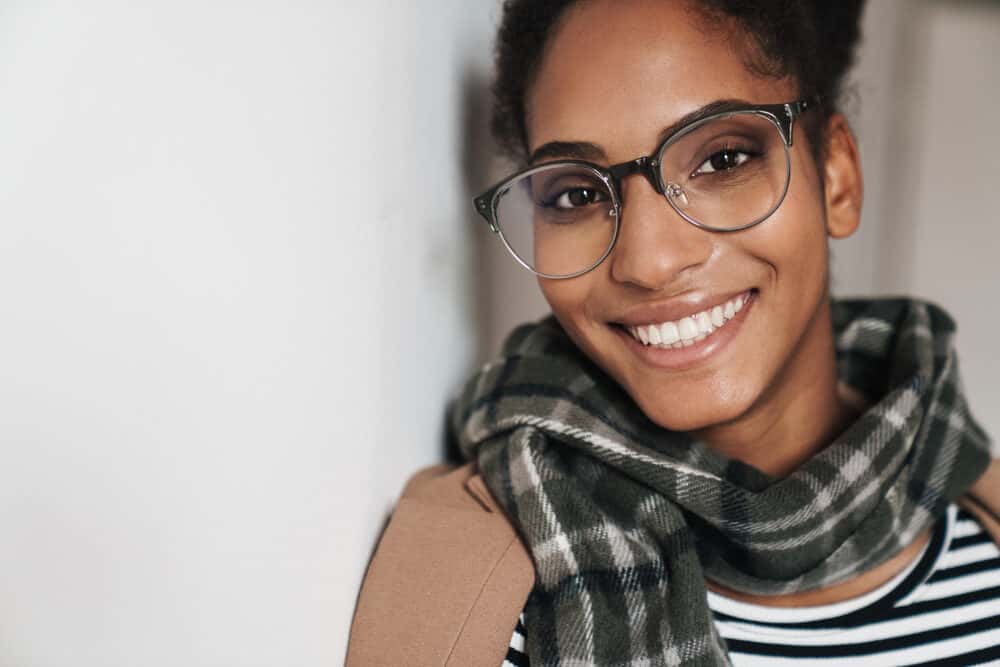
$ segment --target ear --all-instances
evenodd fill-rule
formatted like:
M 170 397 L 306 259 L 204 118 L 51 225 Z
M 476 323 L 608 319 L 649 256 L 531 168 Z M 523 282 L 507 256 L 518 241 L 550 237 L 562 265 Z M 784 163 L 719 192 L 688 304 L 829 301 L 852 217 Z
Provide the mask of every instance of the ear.
M 827 143 L 824 164 L 824 178 L 826 221 L 827 231 L 830 237 L 838 239 L 847 237 L 854 233 L 859 226 L 863 196 L 863 182 L 860 157 L 854 136 L 846 119 L 842 114 L 835 114 L 829 119 L 826 131 Z

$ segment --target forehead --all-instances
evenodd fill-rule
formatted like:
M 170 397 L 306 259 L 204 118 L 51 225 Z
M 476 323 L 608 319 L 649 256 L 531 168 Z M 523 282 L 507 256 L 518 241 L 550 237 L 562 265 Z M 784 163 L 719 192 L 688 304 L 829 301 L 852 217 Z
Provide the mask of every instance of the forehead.
M 729 22 L 707 20 L 684 3 L 659 0 L 595 0 L 576 4 L 568 10 L 551 35 L 525 104 L 529 149 L 553 141 L 588 141 L 602 146 L 611 159 L 628 159 L 654 148 L 658 132 L 687 113 L 716 100 L 737 98 L 759 103 L 786 102 L 795 96 L 792 82 L 762 76 L 746 66 L 746 37 Z

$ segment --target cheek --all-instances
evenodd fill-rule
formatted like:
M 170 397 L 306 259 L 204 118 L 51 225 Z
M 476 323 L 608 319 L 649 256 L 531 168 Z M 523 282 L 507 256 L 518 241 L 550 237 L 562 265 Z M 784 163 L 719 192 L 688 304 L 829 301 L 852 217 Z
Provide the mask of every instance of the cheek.
M 771 218 L 754 229 L 748 244 L 750 251 L 769 266 L 777 293 L 772 296 L 781 302 L 791 298 L 800 303 L 803 297 L 810 297 L 806 302 L 825 292 L 827 273 L 827 236 L 823 198 L 813 173 L 798 169 L 792 174 L 793 183 L 780 207 Z
M 594 307 L 600 303 L 601 291 L 601 279 L 605 280 L 601 265 L 589 273 L 572 279 L 564 280 L 538 279 L 539 286 L 553 314 L 574 343 L 593 361 L 607 370 L 606 357 L 613 334 Z
M 554 315 L 567 330 L 579 329 L 583 326 L 588 314 L 588 303 L 595 286 L 595 279 L 600 271 L 600 267 L 589 273 L 567 280 L 538 279 L 539 286 Z

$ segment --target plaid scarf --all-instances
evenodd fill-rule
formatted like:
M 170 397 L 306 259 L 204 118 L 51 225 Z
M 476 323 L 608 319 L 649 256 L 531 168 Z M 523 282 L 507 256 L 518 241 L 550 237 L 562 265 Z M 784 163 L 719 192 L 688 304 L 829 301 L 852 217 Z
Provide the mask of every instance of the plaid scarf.
M 943 311 L 930 304 L 906 300 L 833 302 L 839 377 L 873 402 L 872 407 L 835 441 L 785 479 L 774 479 L 750 466 L 727 459 L 681 433 L 668 431 L 651 422 L 617 384 L 580 353 L 552 317 L 514 330 L 501 356 L 470 380 L 450 415 L 463 453 L 477 462 L 488 486 L 518 530 L 534 559 L 537 580 L 525 607 L 528 655 L 538 665 L 716 665 L 730 662 L 706 604 L 706 577 L 736 590 L 764 594 L 799 591 L 845 581 L 894 556 L 942 514 L 948 503 L 965 492 L 989 463 L 988 438 L 971 417 L 961 390 L 953 344 L 954 323 Z

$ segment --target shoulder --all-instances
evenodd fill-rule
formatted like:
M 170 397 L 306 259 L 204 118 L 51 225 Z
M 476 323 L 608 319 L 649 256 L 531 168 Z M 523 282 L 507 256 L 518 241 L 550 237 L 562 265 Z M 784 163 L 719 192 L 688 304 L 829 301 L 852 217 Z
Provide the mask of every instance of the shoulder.
M 416 664 L 427 665 L 496 665 L 502 662 L 511 633 L 534 581 L 534 571 L 529 554 L 472 465 L 457 467 L 438 466 L 417 472 L 407 484 L 369 565 L 355 612 L 348 652 L 348 665 Z
M 483 512 L 499 515 L 496 518 L 505 518 L 497 503 L 488 490 L 479 474 L 475 464 L 470 463 L 459 467 L 443 464 L 422 469 L 412 476 L 404 486 L 400 501 L 412 501 L 456 509 Z
M 985 471 L 970 489 L 968 493 L 959 500 L 960 506 L 972 513 L 997 545 L 1000 546 L 1000 460 L 993 459 Z

